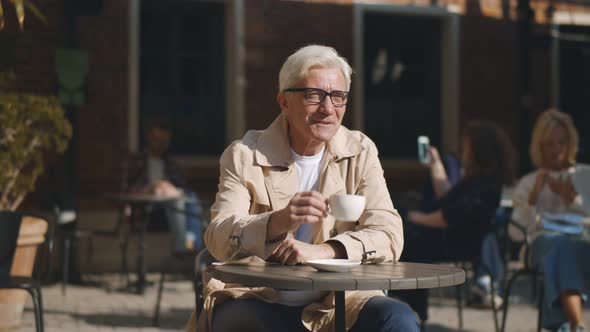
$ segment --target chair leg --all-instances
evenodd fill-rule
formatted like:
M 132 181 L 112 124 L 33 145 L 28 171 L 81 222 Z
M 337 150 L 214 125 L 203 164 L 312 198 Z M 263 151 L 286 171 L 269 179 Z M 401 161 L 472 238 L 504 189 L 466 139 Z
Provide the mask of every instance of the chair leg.
M 196 280 L 197 286 L 197 292 L 196 290 L 197 298 L 197 307 L 200 313 L 204 305 L 203 288 L 203 284 L 201 278 L 202 278 L 200 274 L 199 275 Z
M 122 238 L 120 243 L 121 255 L 121 280 L 125 282 L 127 287 L 130 285 L 130 284 L 127 259 L 127 250 L 128 246 L 129 238 L 128 236 L 122 236 L 125 238 Z
M 498 319 L 497 314 L 498 308 L 497 308 L 495 300 L 496 296 L 495 281 L 492 275 L 490 273 L 491 285 L 491 300 L 492 306 L 493 316 L 495 331 L 499 332 Z
M 125 283 L 126 287 L 130 287 L 130 282 L 128 269 L 127 258 L 127 250 L 130 238 L 130 231 L 125 229 L 125 218 L 123 210 L 119 216 L 119 217 L 115 231 L 118 237 L 121 254 L 120 280 Z M 133 220 L 131 220 L 131 225 L 128 225 L 130 228 L 133 223 Z
M 539 299 L 538 297 L 538 309 L 537 328 L 537 332 L 541 332 L 542 328 L 542 318 L 544 303 L 544 286 L 542 282 L 538 290 Z
M 68 282 L 69 266 L 70 249 L 71 245 L 71 239 L 70 234 L 64 234 L 63 241 L 62 260 L 63 264 L 62 265 L 62 285 L 61 290 L 63 296 L 64 294 L 65 297 L 66 291 L 66 286 Z
M 538 284 L 539 282 L 535 275 L 531 275 L 530 277 L 530 281 L 532 297 L 533 299 L 537 299 L 539 295 L 538 293 L 537 295 Z
M 458 312 L 459 328 L 463 330 L 463 288 L 465 284 L 466 283 L 459 285 L 456 288 L 456 293 L 458 308 Z
M 49 241 L 48 246 L 47 253 L 48 261 L 46 269 L 46 273 L 43 279 L 47 283 L 49 282 L 51 277 L 52 273 L 54 258 L 54 241 L 53 239 Z
M 498 309 L 496 305 L 495 299 L 496 297 L 495 280 L 493 274 L 491 270 L 487 265 L 484 264 L 480 265 L 484 268 L 485 272 L 489 275 L 490 279 L 491 289 L 491 302 L 492 306 L 493 316 L 495 331 L 499 332 L 499 327 L 497 313 Z
M 505 292 L 504 299 L 504 303 L 502 319 L 501 331 L 504 332 L 506 328 L 506 321 L 508 310 L 509 302 L 509 298 L 511 291 L 513 283 L 520 275 L 526 273 L 526 271 L 524 270 L 519 270 L 509 279 Z
M 32 297 L 35 315 L 36 331 L 38 332 L 42 332 L 44 331 L 43 308 L 41 290 L 38 288 L 28 288 L 27 290 Z
M 155 311 L 154 313 L 153 326 L 157 326 L 159 325 L 159 321 L 160 307 L 163 289 L 165 277 L 166 270 L 164 267 L 161 272 L 157 295 Z
M 202 295 L 199 293 L 200 289 L 199 282 L 200 282 L 197 278 L 201 277 L 200 276 L 200 273 L 196 273 L 198 274 L 193 275 L 193 289 L 195 293 L 195 308 L 199 313 L 201 308 L 199 307 L 199 303 L 201 302 L 199 298 Z

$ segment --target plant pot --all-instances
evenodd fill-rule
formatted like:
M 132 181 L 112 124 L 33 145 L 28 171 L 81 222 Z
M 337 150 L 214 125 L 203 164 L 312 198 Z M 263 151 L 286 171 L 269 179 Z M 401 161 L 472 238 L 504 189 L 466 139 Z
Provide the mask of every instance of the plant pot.
M 26 276 L 31 276 L 34 266 L 37 247 L 45 241 L 45 234 L 47 230 L 47 222 L 43 219 L 27 216 L 23 216 L 16 249 L 11 269 L 11 275 Z M 0 331 L 20 325 L 22 313 L 26 299 L 29 297 L 28 293 L 24 290 L 0 289 Z

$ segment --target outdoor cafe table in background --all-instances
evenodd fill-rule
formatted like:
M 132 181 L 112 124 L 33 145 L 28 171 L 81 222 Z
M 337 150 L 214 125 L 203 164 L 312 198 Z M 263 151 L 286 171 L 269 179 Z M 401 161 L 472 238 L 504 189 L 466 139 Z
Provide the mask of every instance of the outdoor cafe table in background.
M 347 272 L 333 272 L 319 271 L 312 267 L 303 265 L 290 266 L 274 265 L 263 266 L 214 264 L 209 270 L 213 277 L 227 283 L 235 283 L 255 287 L 268 287 L 287 290 L 300 290 L 335 291 L 335 322 L 335 331 L 345 331 L 344 292 L 348 290 L 396 290 L 434 288 L 458 285 L 465 282 L 465 272 L 459 268 L 442 265 L 401 262 L 390 263 L 360 265 Z
M 124 206 L 129 205 L 134 213 L 132 216 L 137 223 L 139 231 L 139 254 L 137 260 L 138 275 L 137 276 L 136 292 L 139 294 L 143 294 L 146 283 L 146 273 L 147 271 L 145 259 L 145 242 L 147 227 L 149 220 L 149 207 L 153 204 L 170 202 L 180 200 L 188 200 L 183 196 L 176 196 L 174 197 L 149 194 L 127 193 L 111 193 L 104 196 L 109 200 L 114 201 Z M 124 262 L 127 260 L 123 257 Z M 140 212 L 137 214 L 134 212 Z

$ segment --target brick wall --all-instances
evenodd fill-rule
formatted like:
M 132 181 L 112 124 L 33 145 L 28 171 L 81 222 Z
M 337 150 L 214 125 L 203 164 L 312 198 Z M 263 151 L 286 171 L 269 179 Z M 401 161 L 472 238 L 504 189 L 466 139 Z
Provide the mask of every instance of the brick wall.
M 29 11 L 25 17 L 24 29 L 20 31 L 12 4 L 6 4 L 4 9 L 5 27 L 0 33 L 0 60 L 2 67 L 9 67 L 16 74 L 15 81 L 10 84 L 13 89 L 24 93 L 51 94 L 55 92 L 54 50 L 59 41 L 59 32 L 62 27 L 61 23 L 61 2 L 53 0 L 39 2 L 36 6 L 48 17 L 46 25 Z
M 330 4 L 307 4 L 294 2 L 249 0 L 244 2 L 245 12 L 244 16 L 245 82 L 245 109 L 246 129 L 265 129 L 279 115 L 280 109 L 276 101 L 278 89 L 278 74 L 283 61 L 297 49 L 313 42 L 333 46 L 352 63 L 352 45 L 350 36 L 352 31 L 352 12 L 349 6 Z M 217 190 L 218 176 L 218 165 L 191 167 L 186 169 L 189 185 L 207 200 L 212 201 Z M 349 125 L 353 113 L 349 110 L 344 122 Z M 330 28 L 326 27 L 326 17 L 330 17 Z
M 523 135 L 522 130 L 527 126 L 522 122 L 532 120 L 521 115 L 520 97 L 521 81 L 520 65 L 518 57 L 519 47 L 517 23 L 510 21 L 501 21 L 483 17 L 462 16 L 461 21 L 460 58 L 460 114 L 462 127 L 470 120 L 489 120 L 500 124 L 507 132 L 511 138 L 519 154 L 524 154 L 528 157 L 528 145 L 527 134 Z M 531 51 L 531 74 L 530 81 L 532 97 L 532 108 L 536 114 L 550 105 L 550 53 L 549 44 L 545 43 L 533 42 L 534 47 Z M 539 36 L 534 39 L 539 40 Z
M 87 206 L 99 204 L 95 198 L 98 193 L 113 191 L 119 187 L 120 164 L 127 150 L 127 110 L 128 1 L 104 0 L 101 12 L 96 16 L 78 17 L 76 38 L 78 46 L 89 51 L 89 72 L 87 88 L 87 103 L 76 112 L 78 133 L 76 152 L 79 192 L 88 198 Z M 333 46 L 354 64 L 352 39 L 353 13 L 351 5 L 255 0 L 244 1 L 245 11 L 245 28 L 246 128 L 261 129 L 267 127 L 280 111 L 276 101 L 278 72 L 284 59 L 298 48 L 311 43 L 319 43 Z M 518 114 L 518 73 L 516 27 L 514 22 L 496 20 L 478 16 L 465 16 L 461 18 L 460 83 L 460 109 L 462 124 L 471 119 L 488 119 L 500 122 L 516 141 L 520 126 Z M 63 0 L 50 0 L 39 2 L 49 21 L 49 26 L 44 26 L 29 14 L 25 31 L 19 34 L 15 24 L 9 23 L 1 38 L 17 36 L 15 52 L 19 57 L 18 69 L 21 77 L 15 85 L 18 89 L 42 93 L 56 92 L 54 69 L 54 48 L 65 43 L 63 28 Z M 549 50 L 541 48 L 534 51 L 532 76 L 535 110 L 541 110 L 548 104 Z M 189 183 L 207 198 L 212 200 L 216 187 L 218 170 L 215 164 L 207 167 L 187 168 Z M 415 179 L 423 176 L 422 172 L 405 169 L 387 170 L 387 176 L 397 185 L 396 190 L 405 191 L 418 183 Z M 40 192 L 49 186 L 47 177 L 40 182 Z M 352 112 L 350 108 L 344 122 L 348 126 L 352 121 Z
M 87 103 L 76 112 L 77 142 L 75 149 L 78 182 L 81 198 L 80 207 L 86 215 L 97 215 L 85 219 L 83 226 L 95 226 L 106 218 L 99 212 L 112 205 L 99 198 L 98 194 L 118 190 L 120 166 L 127 149 L 128 106 L 127 75 L 129 1 L 104 0 L 101 12 L 94 16 L 77 18 L 76 42 L 79 47 L 89 52 L 89 73 L 87 85 Z M 352 39 L 353 13 L 350 5 L 275 1 L 247 0 L 245 6 L 245 28 L 246 128 L 261 129 L 267 127 L 280 111 L 276 101 L 278 72 L 284 59 L 298 48 L 311 43 L 319 43 L 333 46 L 354 64 Z M 461 18 L 460 75 L 460 117 L 463 124 L 472 119 L 488 119 L 500 122 L 514 140 L 518 141 L 521 119 L 519 115 L 519 86 L 516 25 L 512 22 L 495 20 L 479 16 L 465 16 Z M 7 28 L 0 33 L 0 40 L 13 51 L 18 78 L 14 85 L 16 90 L 37 93 L 56 93 L 54 61 L 55 48 L 65 44 L 63 14 L 63 0 L 46 0 L 37 2 L 50 23 L 45 26 L 32 16 L 28 15 L 24 33 L 19 31 L 7 8 Z M 540 46 L 532 52 L 532 74 L 533 107 L 537 112 L 549 105 L 549 49 Z M 399 192 L 417 188 L 427 173 L 408 164 L 401 167 L 385 167 L 391 190 Z M 212 200 L 216 189 L 218 170 L 216 164 L 205 167 L 187 167 L 188 183 L 207 200 Z M 30 195 L 29 205 L 34 206 L 61 180 L 54 171 L 40 180 L 36 195 Z M 347 126 L 353 121 L 350 108 L 344 122 Z M 108 210 L 112 217 L 117 211 Z M 56 164 L 63 166 L 63 159 Z
M 282 64 L 288 56 L 301 47 L 311 44 L 322 44 L 334 47 L 338 52 L 352 63 L 353 46 L 351 37 L 352 29 L 352 10 L 350 6 L 331 4 L 309 4 L 293 2 L 265 1 L 254 0 L 245 2 L 245 48 L 246 60 L 245 64 L 246 72 L 246 128 L 253 129 L 265 129 L 279 113 L 280 109 L 276 101 L 276 97 L 278 90 L 278 74 Z M 349 105 L 348 113 L 345 117 L 345 123 L 350 123 L 352 112 Z
M 488 120 L 500 123 L 506 129 L 510 136 L 515 138 L 519 125 L 518 113 L 519 109 L 519 87 L 520 81 L 517 54 L 517 27 L 515 23 L 508 21 L 502 21 L 481 17 L 461 17 L 460 55 L 460 106 L 461 128 L 470 120 Z
M 79 138 L 78 155 L 79 189 L 81 193 L 91 195 L 119 189 L 122 160 L 128 150 L 127 143 L 128 91 L 128 31 L 129 1 L 104 0 L 102 11 L 96 16 L 79 17 L 78 22 L 78 39 L 79 47 L 88 51 L 89 59 L 89 69 L 86 105 L 79 110 L 78 117 Z

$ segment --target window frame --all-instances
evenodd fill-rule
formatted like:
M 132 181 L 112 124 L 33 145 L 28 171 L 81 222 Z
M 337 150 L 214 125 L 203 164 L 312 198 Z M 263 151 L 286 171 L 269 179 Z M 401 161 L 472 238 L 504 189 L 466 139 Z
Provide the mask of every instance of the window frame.
M 225 98 L 225 140 L 224 145 L 242 136 L 245 132 L 245 105 L 244 84 L 245 80 L 244 59 L 243 39 L 244 23 L 244 6 L 242 1 L 224 0 L 218 0 L 225 6 L 225 34 L 224 38 L 225 50 L 225 81 L 224 96 L 232 96 L 232 98 Z M 141 0 L 130 0 L 129 21 L 129 40 L 128 71 L 129 77 L 128 132 L 127 143 L 129 151 L 138 152 L 140 143 L 140 81 L 139 77 L 140 73 L 139 63 L 141 54 L 140 39 Z M 207 166 L 216 165 L 219 157 L 199 154 L 185 156 L 171 156 L 187 166 Z

